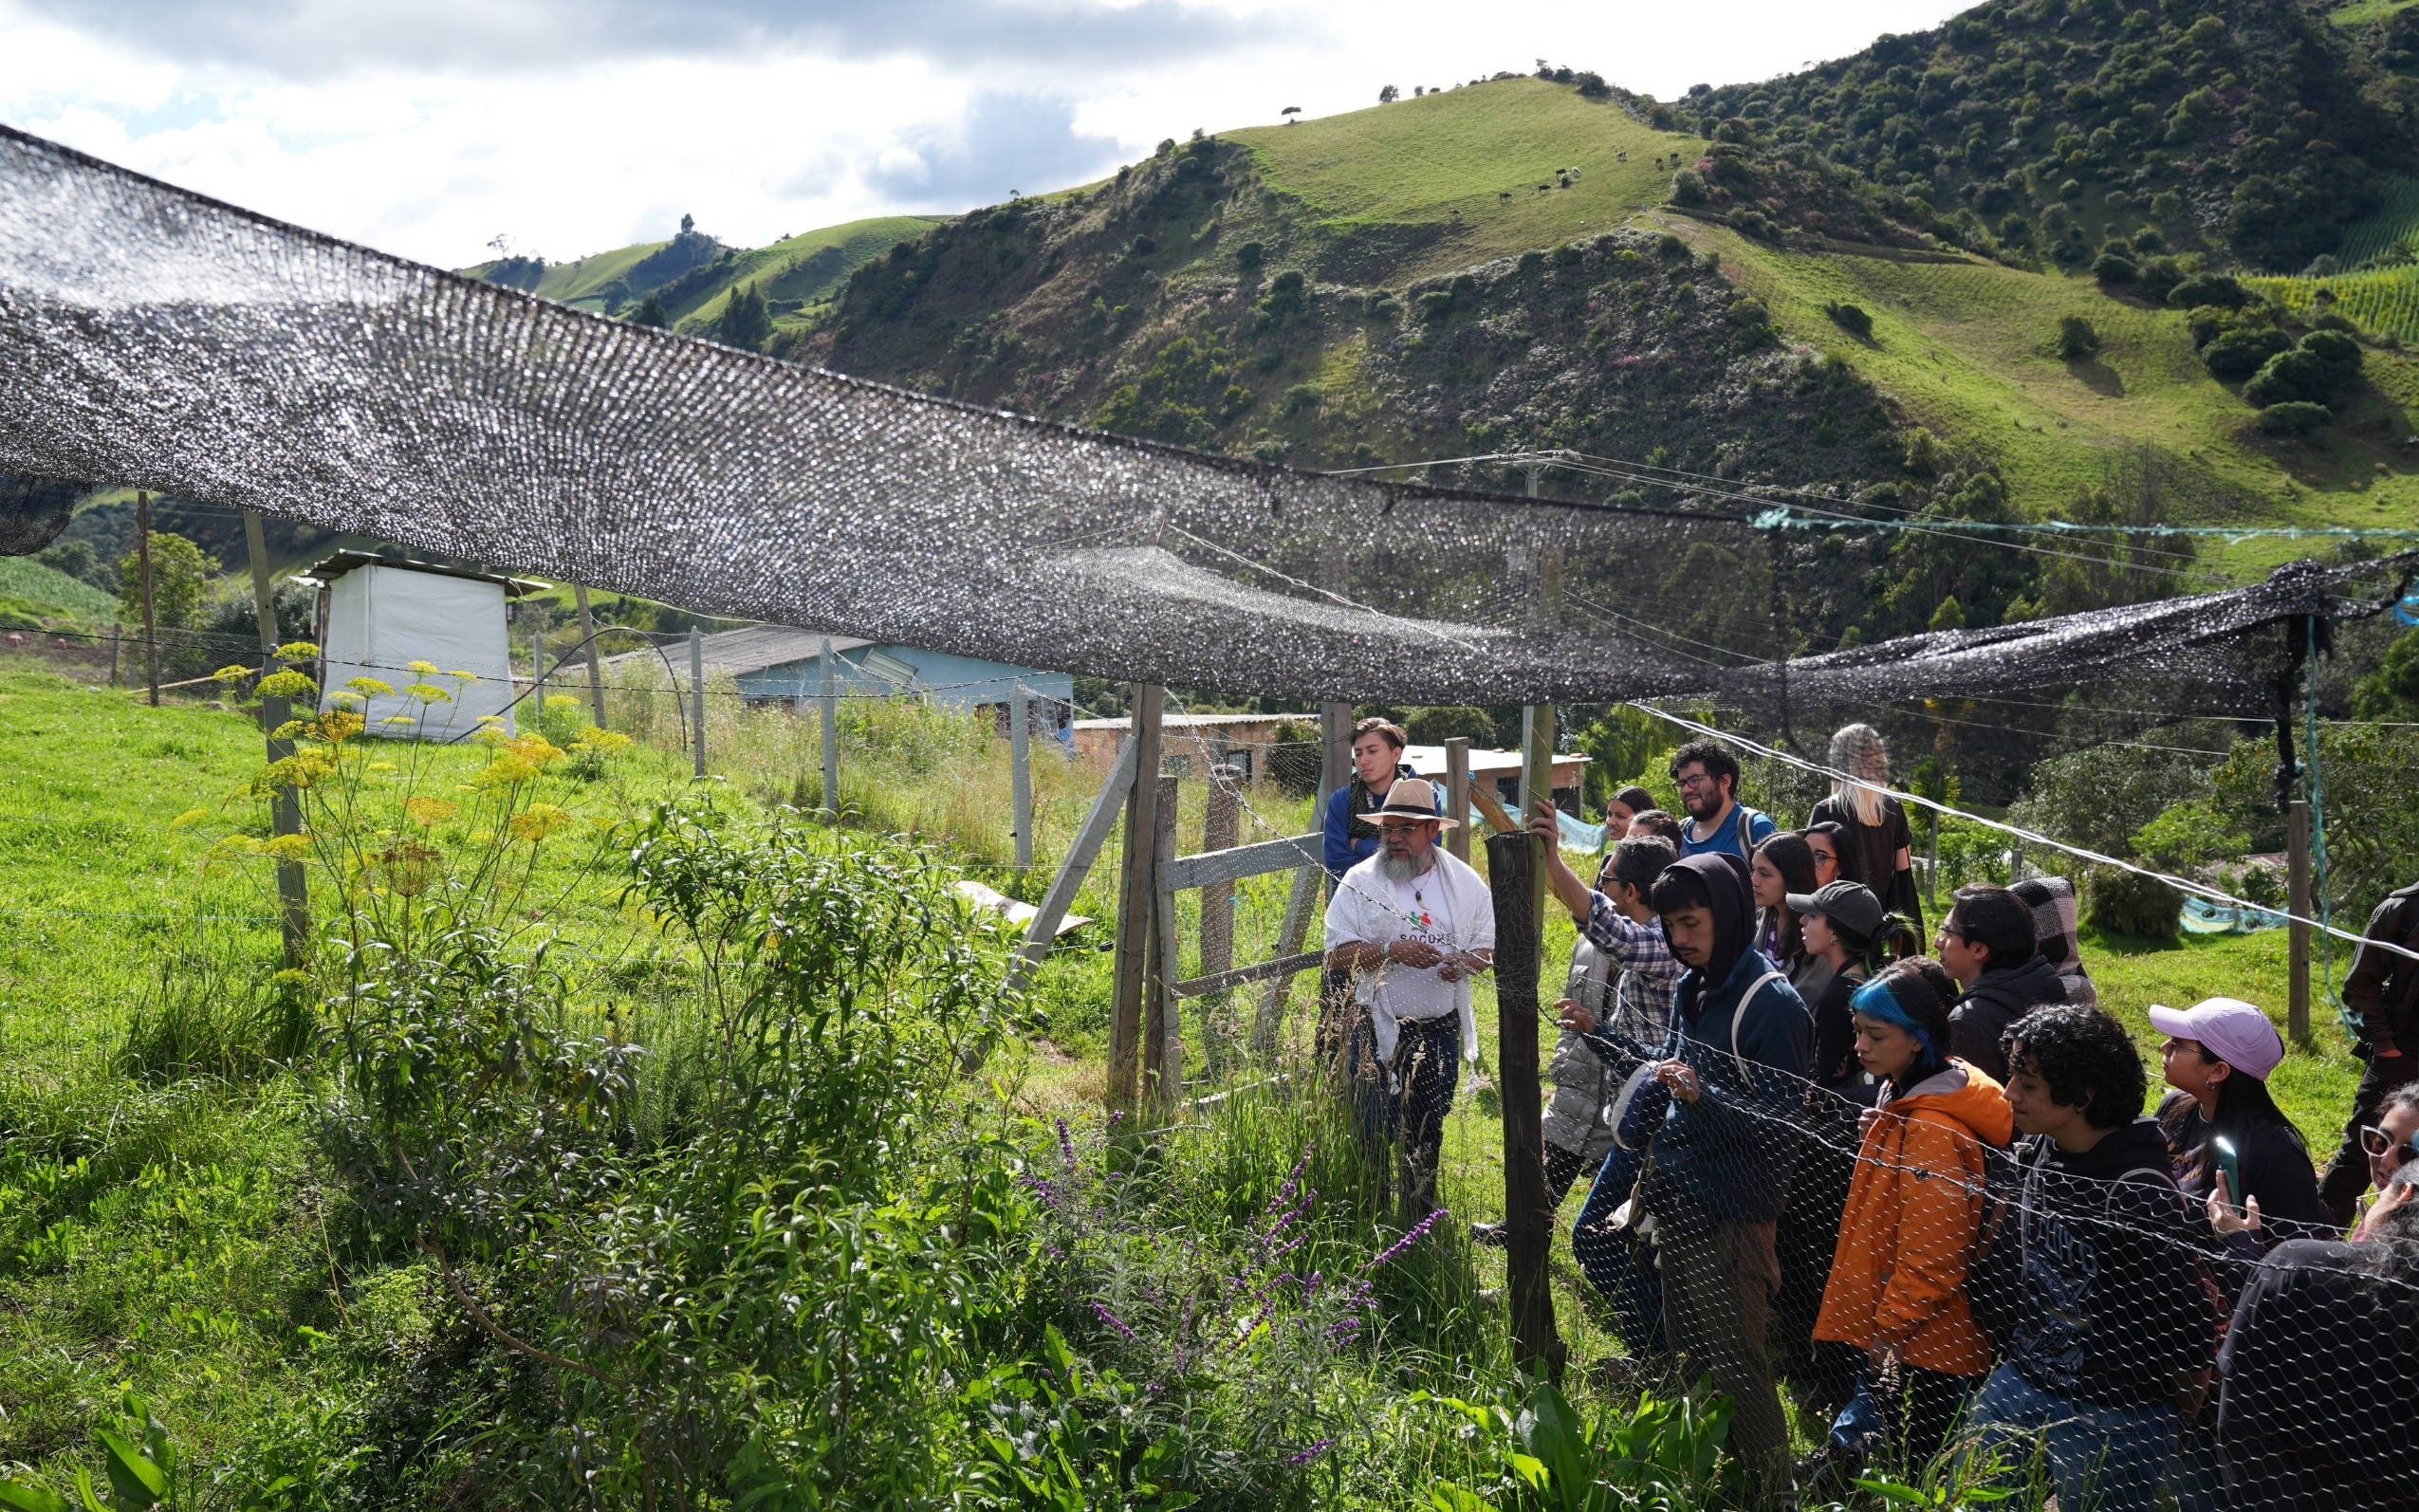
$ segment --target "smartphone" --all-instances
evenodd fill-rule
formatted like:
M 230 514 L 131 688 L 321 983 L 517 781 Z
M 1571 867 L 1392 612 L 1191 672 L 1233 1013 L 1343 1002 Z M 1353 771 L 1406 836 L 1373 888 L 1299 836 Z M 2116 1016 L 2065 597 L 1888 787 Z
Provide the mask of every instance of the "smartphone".
M 2216 1169 L 2224 1175 L 2231 1212 L 2239 1218 L 2243 1213 L 2244 1193 L 2240 1170 L 2239 1152 L 2228 1138 L 2218 1134 L 2208 1141 L 2215 1153 Z

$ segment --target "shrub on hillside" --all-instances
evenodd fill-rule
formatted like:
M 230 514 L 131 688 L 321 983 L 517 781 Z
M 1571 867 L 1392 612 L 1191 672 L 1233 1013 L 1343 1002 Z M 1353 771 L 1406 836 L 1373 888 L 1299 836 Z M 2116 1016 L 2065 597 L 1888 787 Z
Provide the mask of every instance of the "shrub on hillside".
M 2100 340 L 2091 323 L 2080 315 L 2060 316 L 2056 344 L 2059 358 L 2069 361 L 2079 360 L 2099 349 Z
M 2265 326 L 2229 331 L 2206 344 L 2201 354 L 2210 374 L 2223 381 L 2239 381 L 2250 378 L 2270 359 L 2293 345 L 2292 338 L 2274 327 Z
M 2331 407 L 2338 404 L 2361 383 L 2362 354 L 2356 342 L 2337 331 L 2312 331 L 2298 345 L 2270 357 L 2244 386 L 2244 396 L 2261 407 L 2299 400 Z
M 2156 301 L 2167 302 L 2174 288 L 2186 279 L 2186 273 L 2179 260 L 2171 255 L 2151 255 L 2140 264 L 2138 286 L 2146 296 Z
M 1675 173 L 1672 179 L 1671 199 L 1677 205 L 1694 207 L 1706 205 L 1709 198 L 1704 176 L 1693 169 L 1684 168 Z
M 2092 867 L 2084 873 L 2081 903 L 2082 922 L 2108 932 L 2147 939 L 2174 939 L 2180 932 L 2183 894 L 2173 886 L 2151 876 L 2112 867 Z
M 2095 258 L 2091 269 L 2096 280 L 2103 285 L 2119 286 L 2133 283 L 2139 277 L 2139 267 L 2131 256 L 2115 250 L 2104 250 Z
M 1833 301 L 1824 304 L 1824 312 L 1835 323 L 1860 339 L 1870 339 L 1873 329 L 1873 320 L 1870 314 L 1854 304 Z
M 2272 404 L 2261 410 L 2254 420 L 2262 433 L 2293 438 L 2307 437 L 2322 428 L 2333 419 L 2332 412 L 2325 406 L 2306 401 L 2291 400 Z
M 2254 296 L 2235 279 L 2225 274 L 2202 273 L 2182 280 L 2167 291 L 2166 303 L 2174 307 L 2188 309 L 2203 305 L 2210 305 L 2230 309 L 2238 309 L 2252 302 Z
M 1238 268 L 1246 273 L 1256 270 L 1262 266 L 1265 254 L 1265 249 L 1262 243 L 1256 240 L 1244 242 L 1236 250 L 1235 258 Z

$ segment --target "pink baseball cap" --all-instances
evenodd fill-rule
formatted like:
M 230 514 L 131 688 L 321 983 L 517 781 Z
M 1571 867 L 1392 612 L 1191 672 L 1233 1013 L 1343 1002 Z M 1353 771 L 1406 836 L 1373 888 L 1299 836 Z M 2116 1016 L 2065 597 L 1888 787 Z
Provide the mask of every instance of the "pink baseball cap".
M 2221 1060 L 2244 1074 L 2263 1080 L 2284 1058 L 2284 1044 L 2276 1028 L 2259 1007 L 2242 1000 L 2212 996 L 2184 1010 L 2152 1004 L 2147 1014 L 2152 1026 L 2167 1036 L 2196 1041 L 2209 1058 Z

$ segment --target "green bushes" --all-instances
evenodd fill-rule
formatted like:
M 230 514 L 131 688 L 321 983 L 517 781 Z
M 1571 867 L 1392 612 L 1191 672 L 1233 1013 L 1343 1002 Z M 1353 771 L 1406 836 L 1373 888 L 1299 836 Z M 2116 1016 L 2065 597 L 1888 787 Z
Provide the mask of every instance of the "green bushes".
M 1843 329 L 1861 340 L 1871 340 L 1874 323 L 1869 312 L 1853 304 L 1834 301 L 1824 304 L 1824 313 Z
M 2079 360 L 2096 352 L 2100 344 L 2100 339 L 2090 322 L 2082 316 L 2071 315 L 2060 316 L 2055 344 L 2059 356 L 2069 362 Z
M 2173 939 L 2180 933 L 2183 894 L 2179 890 L 2154 877 L 2112 867 L 2092 867 L 2086 872 L 2081 890 L 2081 916 L 2084 923 L 2107 932 L 2149 939 Z
M 2266 434 L 2290 438 L 2303 438 L 2315 433 L 2332 420 L 2333 413 L 2323 405 L 2303 401 L 2284 401 L 2269 405 L 2258 413 L 2254 422 L 2258 430 Z
M 2224 381 L 2236 381 L 2248 378 L 2270 359 L 2292 346 L 2293 338 L 2270 325 L 2228 331 L 2203 347 L 2202 358 L 2212 376 Z
M 2244 386 L 2244 396 L 2260 406 L 2297 401 L 2331 408 L 2340 404 L 2362 381 L 2363 357 L 2357 342 L 2337 331 L 2320 330 L 2307 333 L 2295 347 L 2270 356 Z

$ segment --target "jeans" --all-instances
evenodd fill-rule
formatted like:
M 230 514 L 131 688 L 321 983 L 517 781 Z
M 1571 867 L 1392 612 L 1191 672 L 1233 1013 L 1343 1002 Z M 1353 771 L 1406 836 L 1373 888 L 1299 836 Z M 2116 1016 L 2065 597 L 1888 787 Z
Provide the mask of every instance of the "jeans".
M 2039 1390 L 2004 1362 L 1992 1371 L 1971 1406 L 1970 1418 L 1982 1447 L 2000 1447 L 2014 1465 L 2022 1466 L 2036 1442 L 2043 1447 L 2062 1512 L 2152 1512 L 2161 1472 L 2178 1445 L 2178 1415 L 2173 1406 L 2103 1407 L 2077 1402 Z
M 1612 1217 L 1635 1188 L 1642 1158 L 1639 1152 L 1615 1148 L 1596 1175 L 1571 1233 L 1572 1256 L 1587 1279 L 1613 1307 L 1616 1332 L 1628 1355 L 1637 1359 L 1667 1352 L 1660 1281 L 1652 1254 L 1632 1230 L 1613 1228 Z
M 1436 1207 L 1437 1177 L 1444 1123 L 1458 1086 L 1461 1046 L 1459 1015 L 1451 1015 L 1400 1023 L 1396 1055 L 1391 1068 L 1376 1061 L 1375 1028 L 1364 1014 L 1355 1026 L 1346 1052 L 1349 1078 L 1357 1107 L 1361 1137 L 1375 1158 L 1399 1141 L 1404 1168 L 1405 1210 L 1421 1217 Z

